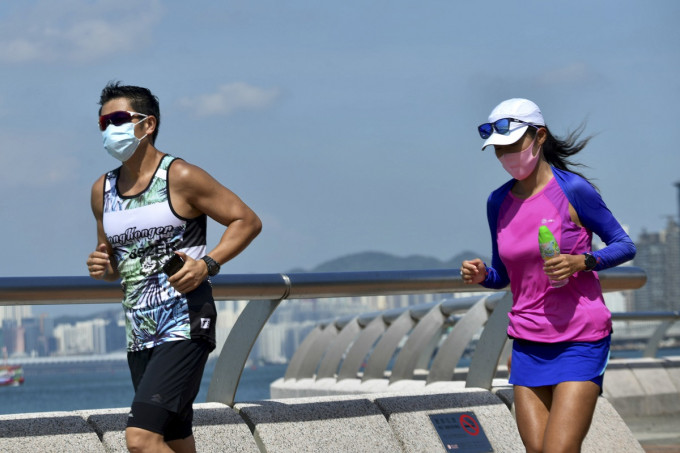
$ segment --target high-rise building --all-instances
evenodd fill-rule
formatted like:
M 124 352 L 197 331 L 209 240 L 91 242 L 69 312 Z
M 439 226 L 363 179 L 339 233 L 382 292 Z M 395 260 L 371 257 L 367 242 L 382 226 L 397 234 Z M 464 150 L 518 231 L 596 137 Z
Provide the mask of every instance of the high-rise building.
M 637 252 L 634 262 L 635 265 L 644 269 L 647 275 L 647 282 L 642 288 L 633 292 L 634 304 L 633 308 L 637 311 L 667 311 L 680 309 L 680 182 L 675 184 L 678 189 L 679 212 L 677 218 L 669 217 L 666 228 L 660 232 L 653 233 L 643 232 L 636 242 Z
M 21 324 L 22 319 L 32 317 L 32 307 L 29 305 L 16 305 L 12 306 L 0 306 L 0 323 L 5 320 L 16 320 L 18 325 L 22 325 Z

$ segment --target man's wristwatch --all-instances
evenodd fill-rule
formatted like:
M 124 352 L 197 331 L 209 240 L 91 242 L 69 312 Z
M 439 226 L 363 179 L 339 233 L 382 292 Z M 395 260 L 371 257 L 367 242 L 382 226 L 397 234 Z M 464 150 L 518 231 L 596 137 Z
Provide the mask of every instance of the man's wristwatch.
M 208 255 L 204 255 L 201 259 L 202 260 L 206 263 L 208 271 L 208 275 L 211 277 L 217 275 L 219 272 L 221 267 L 219 263 L 218 263 Z
M 597 263 L 597 259 L 590 253 L 584 253 L 585 259 L 585 271 L 591 271 L 596 267 Z

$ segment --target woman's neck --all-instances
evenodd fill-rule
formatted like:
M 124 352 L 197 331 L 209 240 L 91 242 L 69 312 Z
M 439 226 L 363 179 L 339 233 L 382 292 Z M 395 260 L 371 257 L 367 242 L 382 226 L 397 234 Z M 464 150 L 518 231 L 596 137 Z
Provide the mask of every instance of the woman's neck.
M 513 187 L 511 191 L 517 197 L 526 199 L 540 192 L 550 181 L 553 177 L 552 169 L 548 162 L 541 158 L 532 173 L 526 178 L 522 180 L 518 180 Z

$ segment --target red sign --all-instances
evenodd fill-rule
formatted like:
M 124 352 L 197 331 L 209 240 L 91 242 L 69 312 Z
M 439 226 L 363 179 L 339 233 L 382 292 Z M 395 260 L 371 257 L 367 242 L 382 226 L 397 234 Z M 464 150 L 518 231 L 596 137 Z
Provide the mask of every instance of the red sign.
M 479 426 L 475 420 L 471 416 L 467 414 L 460 415 L 459 421 L 460 425 L 464 431 L 473 436 L 477 436 L 479 434 L 480 430 Z

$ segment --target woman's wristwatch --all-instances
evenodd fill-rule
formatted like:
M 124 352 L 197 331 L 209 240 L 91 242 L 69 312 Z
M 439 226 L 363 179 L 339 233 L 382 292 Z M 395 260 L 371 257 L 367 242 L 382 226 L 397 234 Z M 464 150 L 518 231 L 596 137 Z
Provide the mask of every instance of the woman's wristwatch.
M 584 253 L 585 259 L 585 271 L 591 271 L 596 267 L 597 263 L 597 259 L 590 253 Z

